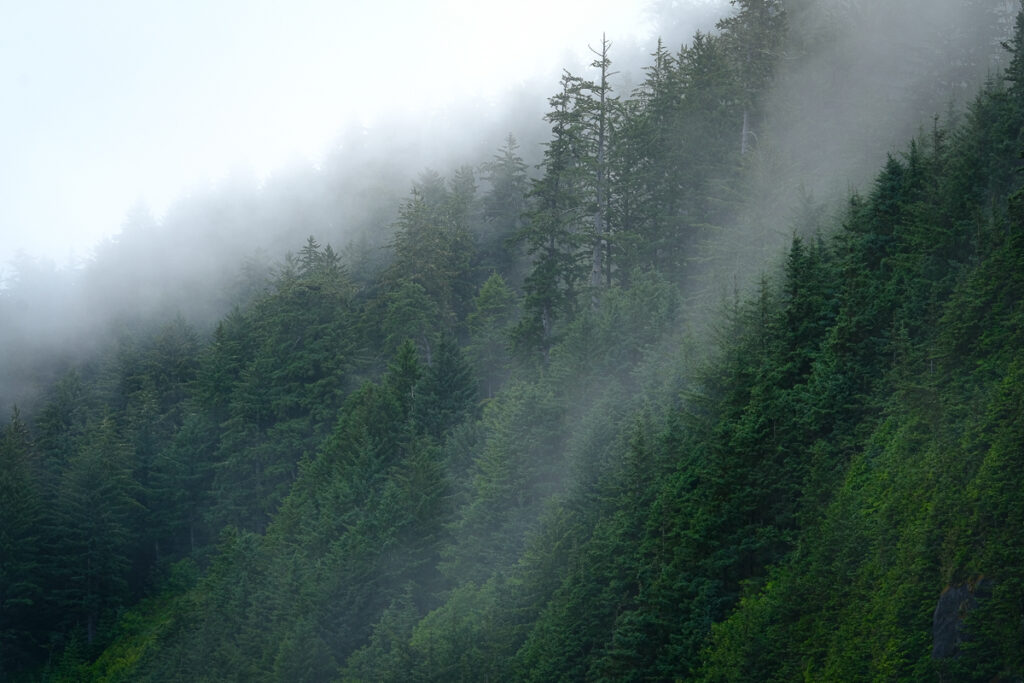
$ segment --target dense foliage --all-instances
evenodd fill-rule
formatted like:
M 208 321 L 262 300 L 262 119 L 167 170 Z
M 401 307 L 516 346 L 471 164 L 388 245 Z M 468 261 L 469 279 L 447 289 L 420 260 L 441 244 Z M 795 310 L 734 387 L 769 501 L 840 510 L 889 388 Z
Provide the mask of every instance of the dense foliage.
M 887 162 L 867 192 L 851 196 L 833 221 L 809 196 L 792 214 L 785 260 L 704 324 L 706 293 L 747 236 L 729 233 L 754 200 L 746 192 L 768 155 L 768 90 L 779 58 L 796 59 L 808 36 L 793 37 L 807 2 L 736 0 L 736 13 L 674 54 L 659 44 L 644 82 L 632 93 L 613 92 L 609 42 L 595 50 L 594 80 L 566 73 L 550 104 L 551 137 L 534 178 L 518 155 L 514 137 L 479 171 L 425 172 L 399 209 L 384 264 L 369 272 L 310 236 L 205 336 L 179 316 L 157 327 L 125 328 L 117 345 L 62 376 L 31 416 L 15 412 L 0 436 L 0 677 L 16 680 L 794 680 L 1017 680 L 1024 673 L 1024 184 L 1018 174 L 1024 132 L 1024 12 L 1018 16 L 1006 77 L 992 78 L 961 118 L 935 123 Z

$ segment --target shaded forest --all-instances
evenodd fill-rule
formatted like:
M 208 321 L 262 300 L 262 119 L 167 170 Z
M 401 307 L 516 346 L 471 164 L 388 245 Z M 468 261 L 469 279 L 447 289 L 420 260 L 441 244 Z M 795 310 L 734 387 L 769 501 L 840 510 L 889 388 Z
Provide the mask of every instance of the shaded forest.
M 620 93 L 611 41 L 592 44 L 594 61 L 584 74 L 565 73 L 543 119 L 550 134 L 534 160 L 511 134 L 489 159 L 442 173 L 426 170 L 392 207 L 382 192 L 357 222 L 382 230 L 353 234 L 337 248 L 316 235 L 299 238 L 285 257 L 248 266 L 212 307 L 109 321 L 93 346 L 41 369 L 22 409 L 14 409 L 0 436 L 0 678 L 16 681 L 811 680 L 1019 680 L 1024 674 L 1024 221 L 1024 11 L 1004 4 L 965 0 L 921 18 L 899 3 L 734 0 L 732 13 L 676 50 L 657 43 L 640 84 Z M 906 21 L 920 29 L 887 74 L 852 67 L 849 34 Z M 908 115 L 872 140 L 852 133 L 881 126 L 886 97 Z M 876 164 L 862 191 L 832 186 Z M 877 93 L 856 119 L 845 97 Z M 12 311 L 24 289 L 0 290 L 0 306 Z M 956 20 L 957 36 L 930 43 L 949 28 L 940 19 Z

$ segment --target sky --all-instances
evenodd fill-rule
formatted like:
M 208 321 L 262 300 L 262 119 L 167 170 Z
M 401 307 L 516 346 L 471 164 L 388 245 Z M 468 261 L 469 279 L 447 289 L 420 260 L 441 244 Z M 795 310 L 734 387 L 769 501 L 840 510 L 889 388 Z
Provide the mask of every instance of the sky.
M 178 197 L 241 169 L 258 178 L 293 163 L 314 163 L 346 129 L 372 124 L 384 115 L 425 116 L 461 102 L 484 107 L 527 79 L 550 77 L 553 93 L 562 65 L 584 60 L 587 44 L 598 44 L 602 31 L 615 41 L 650 45 L 655 39 L 652 0 L 519 0 L 501 3 L 484 0 L 183 0 L 157 2 L 144 0 L 0 0 L 0 269 L 20 251 L 64 265 L 80 262 L 99 241 L 118 232 L 131 207 L 142 204 L 157 216 Z M 660 0 L 659 4 L 706 6 L 710 0 Z

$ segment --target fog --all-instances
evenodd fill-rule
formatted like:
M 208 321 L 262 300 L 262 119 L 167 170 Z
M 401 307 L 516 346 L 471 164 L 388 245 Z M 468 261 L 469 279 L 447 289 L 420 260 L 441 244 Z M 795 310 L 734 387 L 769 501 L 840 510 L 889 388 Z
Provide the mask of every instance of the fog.
M 35 365 L 59 367 L 55 357 L 80 357 L 103 344 L 97 336 L 114 319 L 158 318 L 182 309 L 193 324 L 211 323 L 238 299 L 240 264 L 275 261 L 311 234 L 340 247 L 356 238 L 371 252 L 382 244 L 399 203 L 418 173 L 428 167 L 443 171 L 487 159 L 511 131 L 520 139 L 527 162 L 536 162 L 547 129 L 541 118 L 563 68 L 579 70 L 591 59 L 587 49 L 606 29 L 614 34 L 623 79 L 640 80 L 654 28 L 669 13 L 679 34 L 713 27 L 724 3 L 699 0 L 667 6 L 641 2 L 525 2 L 510 6 L 454 0 L 429 5 L 401 0 L 359 6 L 310 0 L 284 5 L 228 1 L 213 3 L 186 2 L 162 9 L 129 3 L 26 2 L 7 9 L 0 27 L 0 83 L 11 105 L 0 116 L 0 288 L 3 319 L 0 404 L 25 396 Z
M 750 0 L 738 16 L 727 0 L 490 5 L 461 0 L 422 4 L 386 2 L 370 10 L 341 12 L 309 0 L 282 15 L 268 2 L 230 3 L 205 12 L 192 5 L 153 14 L 102 3 L 95 14 L 57 4 L 22 10 L 0 37 L 21 47 L 0 73 L 25 98 L 0 128 L 7 161 L 0 183 L 0 410 L 23 415 L 40 436 L 38 478 L 29 441 L 8 430 L 11 460 L 45 485 L 45 496 L 25 497 L 25 545 L 55 546 L 17 567 L 60 589 L 29 626 L 43 633 L 48 611 L 71 615 L 49 635 L 50 659 L 80 671 L 103 648 L 133 638 L 133 624 L 112 627 L 122 608 L 157 638 L 141 644 L 127 670 L 270 671 L 280 679 L 315 679 L 415 661 L 399 649 L 436 643 L 518 639 L 511 668 L 530 661 L 533 639 L 567 632 L 566 653 L 605 631 L 623 666 L 678 658 L 678 642 L 703 656 L 698 634 L 781 561 L 829 502 L 799 489 L 801 478 L 830 497 L 867 414 L 877 403 L 860 395 L 902 350 L 904 324 L 885 347 L 857 320 L 855 288 L 843 239 L 825 257 L 792 255 L 786 291 L 776 286 L 791 239 L 839 229 L 852 196 L 871 193 L 881 165 L 967 114 L 980 85 L 999 76 L 1018 0 Z M 110 584 L 74 605 L 70 564 L 90 537 L 74 525 L 108 499 L 125 532 L 101 550 Z M 620 606 L 587 623 L 583 640 L 558 620 L 608 587 Z M 871 338 L 869 360 L 843 369 L 846 343 L 819 347 L 821 333 Z M 690 605 L 687 619 L 646 618 L 643 603 Z M 809 427 L 818 399 L 851 411 Z M 585 580 L 587 559 L 605 557 L 608 581 Z M 73 495 L 107 479 L 123 487 L 91 498 Z M 674 587 L 645 594 L 664 569 L 680 575 Z M 35 536 L 43 501 L 57 503 L 45 535 Z M 649 635 L 672 645 L 664 657 L 640 642 Z M 619 104 L 607 102 L 606 69 Z M 884 223 L 852 221 L 865 233 Z
M 624 96 L 641 80 L 659 34 L 673 51 L 697 30 L 708 31 L 730 10 L 727 2 L 667 0 L 649 3 L 521 3 L 506 9 L 451 0 L 431 14 L 415 3 L 379 3 L 375 10 L 333 12 L 328 3 L 304 2 L 283 13 L 269 4 L 183 5 L 156 13 L 103 2 L 92 12 L 59 3 L 23 4 L 2 28 L 7 59 L 0 60 L 0 81 L 20 105 L 4 111 L 0 189 L 0 256 L 3 260 L 0 404 L 28 403 L 51 376 L 106 344 L 112 321 L 138 323 L 180 313 L 202 330 L 260 286 L 258 275 L 312 234 L 340 250 L 356 244 L 349 261 L 379 259 L 400 202 L 421 170 L 479 166 L 513 133 L 528 165 L 538 162 L 549 131 L 543 117 L 562 68 L 587 75 L 588 50 L 605 32 L 612 41 L 617 93 Z M 756 143 L 745 160 L 751 185 L 722 244 L 708 245 L 714 275 L 707 302 L 767 271 L 793 233 L 794 208 L 806 197 L 834 214 L 851 192 L 867 185 L 887 153 L 898 153 L 910 135 L 931 128 L 934 117 L 962 110 L 983 80 L 999 66 L 999 41 L 1010 33 L 1014 8 L 1012 0 L 820 0 L 799 15 L 819 38 L 782 57 L 763 116 L 751 124 Z
M 1006 63 L 999 42 L 1009 37 L 1017 5 L 1011 0 L 894 0 L 880 4 L 858 0 L 831 0 L 818 3 L 807 22 L 820 37 L 807 47 L 807 54 L 782 70 L 771 100 L 772 148 L 784 150 L 799 170 L 807 189 L 819 195 L 861 186 L 884 162 L 885 154 L 901 150 L 920 129 L 931 130 L 934 116 L 945 120 L 951 112 L 962 112 L 985 79 Z
M 189 0 L 164 6 L 103 0 L 85 5 L 64 0 L 7 4 L 0 27 L 0 83 L 7 104 L 0 113 L 0 149 L 6 162 L 0 172 L 0 263 L 6 264 L 20 248 L 63 265 L 87 258 L 97 242 L 116 233 L 129 206 L 141 201 L 159 216 L 184 193 L 199 191 L 242 169 L 262 179 L 291 165 L 320 161 L 334 147 L 343 128 L 390 125 L 398 118 L 405 129 L 425 119 L 446 120 L 455 106 L 492 117 L 517 87 L 536 87 L 537 78 L 555 83 L 560 70 L 586 54 L 586 44 L 612 28 L 618 41 L 648 44 L 655 16 L 646 2 L 526 1 L 510 5 L 449 0 L 435 4 L 396 0 L 366 4 L 303 0 L 291 3 Z
M 795 232 L 813 231 L 841 213 L 852 193 L 869 193 L 874 175 L 882 168 L 888 154 L 900 156 L 914 136 L 924 135 L 961 117 L 985 80 L 996 75 L 1008 59 L 1000 44 L 1011 36 L 1017 5 L 1013 0 L 823 0 L 792 4 L 807 9 L 794 19 L 790 31 L 811 38 L 796 41 L 791 51 L 781 56 L 762 119 L 751 123 L 756 140 L 746 160 L 750 184 L 748 194 L 723 245 L 712 245 L 711 252 L 728 255 L 713 262 L 713 299 L 772 270 Z M 818 219 L 802 225 L 798 212 L 809 205 L 815 207 Z

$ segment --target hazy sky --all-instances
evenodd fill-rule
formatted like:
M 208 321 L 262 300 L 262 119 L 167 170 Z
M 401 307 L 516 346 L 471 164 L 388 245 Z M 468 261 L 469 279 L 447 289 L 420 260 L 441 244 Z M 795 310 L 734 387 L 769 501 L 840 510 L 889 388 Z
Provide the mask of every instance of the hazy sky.
M 0 268 L 20 249 L 64 263 L 85 256 L 99 239 L 117 232 L 130 206 L 142 201 L 158 213 L 177 196 L 240 168 L 262 175 L 298 159 L 315 159 L 343 129 L 374 121 L 380 112 L 426 113 L 455 101 L 494 98 L 528 76 L 550 74 L 553 93 L 560 67 L 607 31 L 613 40 L 648 44 L 655 39 L 649 0 L 519 0 L 501 3 L 484 0 L 167 0 L 0 0 Z M 702 4 L 708 0 L 676 0 L 675 5 Z

